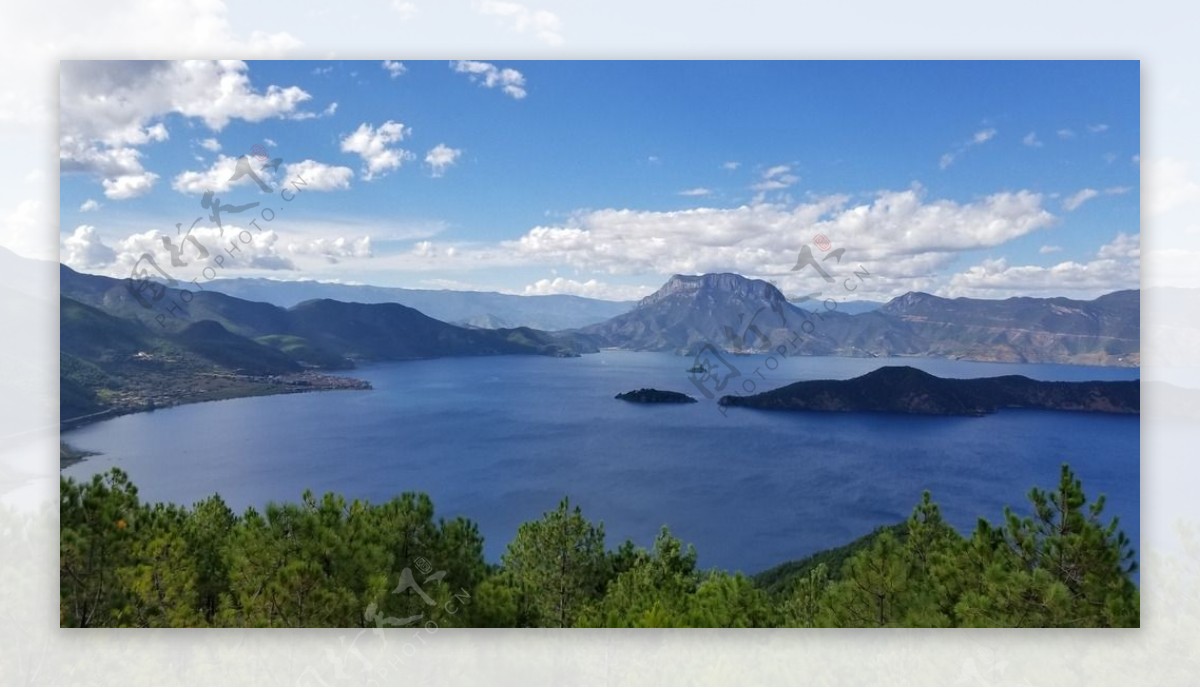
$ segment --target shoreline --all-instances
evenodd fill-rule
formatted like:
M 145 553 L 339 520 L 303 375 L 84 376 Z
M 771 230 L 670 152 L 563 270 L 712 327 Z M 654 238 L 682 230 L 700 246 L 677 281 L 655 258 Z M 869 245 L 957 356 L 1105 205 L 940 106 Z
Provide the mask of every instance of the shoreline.
M 266 376 L 255 376 L 218 373 L 205 373 L 196 377 L 219 386 L 215 389 L 188 390 L 181 393 L 160 393 L 151 398 L 136 396 L 99 411 L 66 419 L 60 419 L 59 428 L 60 433 L 78 429 L 99 422 L 127 415 L 192 404 L 264 396 L 332 391 L 370 390 L 373 386 L 368 382 L 357 378 L 312 372 Z

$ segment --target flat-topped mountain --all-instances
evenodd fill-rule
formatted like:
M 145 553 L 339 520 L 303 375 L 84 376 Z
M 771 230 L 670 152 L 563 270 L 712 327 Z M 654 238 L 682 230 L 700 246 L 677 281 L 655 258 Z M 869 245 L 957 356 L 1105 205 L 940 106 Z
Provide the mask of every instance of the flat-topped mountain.
M 599 345 L 633 350 L 694 352 L 711 342 L 726 350 L 744 352 L 769 350 L 768 341 L 773 335 L 784 336 L 789 327 L 799 328 L 804 318 L 802 311 L 788 302 L 782 293 L 770 283 L 729 273 L 695 276 L 675 275 L 659 290 L 641 300 L 633 310 L 601 323 L 580 329 L 579 333 L 595 338 Z
M 729 352 L 773 352 L 783 346 L 787 355 L 829 355 L 871 357 L 914 356 L 1009 362 L 1035 362 L 1133 366 L 1140 364 L 1140 292 L 1119 291 L 1088 301 L 1063 298 L 949 299 L 912 291 L 868 312 L 844 313 L 815 304 L 811 310 L 789 303 L 785 296 L 768 282 L 726 273 L 695 276 L 677 275 L 627 313 L 577 331 L 601 347 L 694 354 L 706 346 Z
M 1138 381 L 1049 382 L 1016 375 L 969 379 L 941 378 L 909 366 L 886 366 L 859 377 L 847 380 L 822 380 L 802 381 L 774 390 L 750 396 L 724 396 L 719 401 L 720 405 L 796 411 L 881 412 L 930 415 L 984 415 L 1003 409 L 1034 409 L 1132 414 L 1140 413 L 1140 390 Z

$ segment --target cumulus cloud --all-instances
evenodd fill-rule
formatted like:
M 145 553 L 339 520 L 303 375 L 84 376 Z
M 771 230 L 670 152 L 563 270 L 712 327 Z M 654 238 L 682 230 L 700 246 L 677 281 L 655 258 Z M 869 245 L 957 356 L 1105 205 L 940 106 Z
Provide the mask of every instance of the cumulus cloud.
M 170 135 L 162 120 L 171 113 L 197 119 L 213 131 L 220 131 L 232 120 L 258 122 L 270 118 L 299 116 L 299 106 L 312 97 L 300 87 L 270 85 L 262 92 L 251 85 L 248 66 L 242 61 L 157 61 L 63 61 L 60 80 L 60 166 L 63 172 L 84 172 L 100 178 L 110 199 L 132 198 L 149 191 L 157 175 L 143 169 L 141 146 L 166 140 Z
M 436 177 L 440 177 L 453 165 L 454 165 L 463 152 L 462 150 L 449 147 L 444 144 L 439 143 L 427 152 L 424 161 L 431 169 L 431 176 Z
M 222 147 L 219 141 L 215 138 L 205 138 L 198 143 L 205 149 L 211 152 L 219 152 Z
M 323 237 L 307 241 L 289 243 L 287 247 L 288 252 L 296 256 L 312 255 L 320 257 L 331 263 L 336 263 L 345 258 L 369 258 L 374 255 L 370 236 L 364 236 L 356 239 L 350 239 L 345 237 L 327 238 Z
M 103 206 L 98 202 L 89 198 L 82 203 L 79 209 L 82 212 L 89 212 L 98 210 Z
M 679 192 L 679 195 L 689 197 L 700 197 L 712 195 L 712 190 L 702 187 L 696 187 L 688 189 Z
M 129 276 L 145 254 L 149 254 L 170 277 L 183 282 L 202 277 L 204 268 L 212 266 L 213 255 L 223 255 L 221 270 L 242 271 L 250 270 L 265 271 L 296 270 L 296 265 L 280 251 L 278 234 L 273 230 L 258 231 L 226 223 L 223 230 L 213 226 L 197 226 L 187 235 L 182 236 L 175 230 L 165 232 L 155 229 L 129 235 L 116 244 L 116 258 L 106 272 L 120 276 Z M 174 265 L 173 257 L 186 264 Z
M 540 40 L 550 45 L 561 45 L 564 41 L 561 33 L 562 23 L 559 17 L 553 13 L 545 10 L 533 10 L 523 4 L 506 0 L 483 0 L 475 6 L 482 15 L 496 17 L 503 21 L 512 29 L 521 33 L 529 31 Z
M 1099 124 L 1091 124 L 1087 125 L 1087 130 L 1091 133 L 1095 134 L 1099 133 L 1103 133 L 1109 129 L 1109 125 L 1101 123 Z
M 594 278 L 583 282 L 560 277 L 541 279 L 524 287 L 522 294 L 527 296 L 565 294 L 599 299 L 623 301 L 639 299 L 654 291 L 656 287 L 625 285 L 616 285 L 600 282 Z
M 1039 248 L 1039 254 L 1048 254 L 1062 251 L 1062 246 L 1052 245 L 1044 245 Z
M 1038 137 L 1036 133 L 1031 131 L 1022 139 L 1023 145 L 1030 147 L 1042 147 L 1044 144 Z
M 1019 295 L 1048 296 L 1070 294 L 1083 298 L 1090 298 L 1119 289 L 1137 289 L 1140 284 L 1140 235 L 1120 233 L 1115 239 L 1098 250 L 1094 259 L 1087 262 L 1066 261 L 1047 267 L 1031 265 L 1011 265 L 1003 258 L 985 260 L 950 278 L 947 289 L 947 295 L 992 298 Z
M 472 81 L 478 83 L 487 88 L 494 88 L 498 87 L 506 94 L 515 99 L 523 99 L 527 94 L 525 87 L 525 79 L 522 73 L 514 69 L 508 68 L 499 68 L 490 63 L 478 61 L 461 60 L 450 63 L 455 72 L 467 74 Z
M 105 196 L 110 199 L 117 200 L 126 200 L 144 195 L 150 191 L 158 178 L 157 174 L 150 172 L 141 172 L 143 173 L 121 175 L 114 178 L 106 178 L 102 180 Z
M 1059 138 L 1064 139 L 1064 140 L 1074 138 L 1076 135 L 1075 131 L 1069 128 L 1064 128 L 1057 130 L 1056 134 L 1057 134 Z
M 211 191 L 215 193 L 225 192 L 236 186 L 257 186 L 250 174 L 243 174 L 236 179 L 240 157 L 220 155 L 208 169 L 199 171 L 185 171 L 176 176 L 172 182 L 172 188 L 178 192 L 197 195 Z M 246 157 L 246 162 L 257 176 L 269 187 L 274 177 L 270 168 L 264 169 L 252 158 Z
M 356 131 L 344 137 L 340 143 L 342 152 L 356 153 L 363 161 L 363 179 L 369 181 L 399 167 L 405 162 L 416 157 L 409 151 L 391 145 L 401 142 L 411 135 L 411 129 L 398 122 L 390 120 L 376 128 L 367 123 L 361 124 Z
M 407 72 L 407 68 L 402 62 L 389 60 L 384 60 L 382 63 L 382 68 L 389 73 L 390 77 L 394 79 L 402 75 Z
M 665 212 L 609 209 L 581 213 L 563 226 L 536 226 L 520 238 L 500 245 L 510 256 L 531 263 L 565 265 L 581 271 L 614 274 L 689 274 L 728 271 L 754 276 L 778 276 L 782 287 L 799 286 L 805 277 L 791 271 L 801 245 L 820 233 L 845 250 L 844 261 L 867 266 L 882 289 L 887 280 L 913 288 L 950 262 L 957 251 L 994 247 L 1053 224 L 1055 217 L 1042 207 L 1043 196 L 1026 191 L 998 193 L 969 203 L 926 199 L 920 187 L 907 190 L 881 192 L 868 202 L 852 205 L 846 196 L 828 196 L 796 205 L 754 204 L 733 208 L 703 208 Z
M 729 171 L 733 171 L 738 169 L 741 165 L 741 163 L 737 161 L 727 161 L 722 164 L 721 168 Z
M 342 190 L 350 188 L 350 182 L 353 177 L 353 172 L 349 167 L 328 165 L 309 159 L 297 163 L 285 165 L 284 170 L 284 177 L 288 180 L 298 180 L 299 187 L 305 191 L 325 191 Z
M 996 129 L 992 128 L 988 128 L 975 132 L 970 139 L 959 146 L 953 151 L 943 154 L 939 160 L 939 168 L 944 170 L 951 166 L 958 158 L 972 148 L 983 144 L 993 139 L 998 133 Z
M 61 262 L 75 269 L 94 269 L 106 267 L 112 264 L 116 258 L 116 252 L 104 243 L 95 227 L 90 225 L 81 225 L 75 228 L 71 235 L 61 241 Z

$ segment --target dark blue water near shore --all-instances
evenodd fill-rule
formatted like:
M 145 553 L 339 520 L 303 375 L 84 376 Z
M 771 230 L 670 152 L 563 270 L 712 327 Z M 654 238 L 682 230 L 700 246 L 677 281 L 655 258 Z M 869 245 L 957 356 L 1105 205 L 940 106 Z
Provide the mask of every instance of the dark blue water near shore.
M 662 524 L 697 546 L 702 565 L 752 572 L 838 544 L 905 517 L 928 488 L 953 524 L 967 531 L 980 515 L 995 521 L 1006 504 L 1024 511 L 1030 486 L 1054 487 L 1062 461 L 1076 469 L 1089 495 L 1108 495 L 1107 515 L 1117 515 L 1136 546 L 1139 528 L 1139 418 L 1096 414 L 1007 410 L 981 419 L 864 414 L 801 414 L 732 409 L 725 415 L 693 386 L 685 370 L 692 359 L 649 353 L 605 352 L 576 359 L 513 357 L 433 360 L 372 366 L 351 373 L 372 382 L 374 390 L 264 397 L 199 404 L 121 417 L 64 434 L 64 440 L 79 448 L 103 453 L 62 471 L 79 479 L 116 465 L 128 471 L 146 500 L 189 504 L 216 491 L 237 510 L 275 500 L 297 500 L 305 488 L 379 501 L 403 491 L 429 492 L 441 516 L 465 515 L 481 524 L 488 560 L 496 560 L 520 523 L 537 517 L 568 494 L 591 519 L 604 521 L 610 547 L 627 537 L 648 545 Z M 800 379 L 853 377 L 886 364 L 907 364 L 944 376 L 971 377 L 1017 373 L 1048 380 L 1135 379 L 1138 370 L 1071 366 L 996 364 L 920 359 L 792 358 L 769 371 L 764 357 L 735 357 L 739 369 L 763 391 Z M 699 404 L 647 406 L 613 400 L 616 393 L 642 387 L 676 390 L 700 397 Z

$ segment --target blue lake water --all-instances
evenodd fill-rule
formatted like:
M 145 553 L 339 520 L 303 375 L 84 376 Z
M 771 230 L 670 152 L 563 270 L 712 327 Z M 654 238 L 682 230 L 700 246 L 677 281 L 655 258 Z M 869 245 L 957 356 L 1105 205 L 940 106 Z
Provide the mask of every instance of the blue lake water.
M 370 381 L 375 389 L 251 398 L 197 404 L 120 417 L 63 434 L 75 447 L 102 453 L 62 472 L 79 479 L 118 465 L 130 474 L 145 500 L 188 504 L 217 492 L 236 510 L 273 501 L 296 501 L 305 489 L 379 501 L 405 491 L 428 492 L 442 517 L 465 516 L 479 522 L 488 560 L 496 561 L 521 522 L 537 518 L 567 495 L 593 520 L 603 520 L 610 548 L 627 538 L 648 546 L 662 524 L 698 549 L 701 565 L 753 572 L 830 547 L 906 517 L 928 488 L 948 519 L 965 533 L 981 515 L 996 522 L 1006 504 L 1025 514 L 1029 487 L 1055 487 L 1061 462 L 1071 463 L 1089 496 L 1107 494 L 1106 516 L 1117 515 L 1136 547 L 1139 537 L 1139 418 L 1066 412 L 1005 411 L 978 419 L 877 414 L 790 413 L 720 408 L 694 386 L 686 369 L 693 359 L 663 354 L 608 351 L 580 358 L 508 357 L 443 359 L 368 366 L 350 374 Z M 933 360 L 739 356 L 728 359 L 740 372 L 725 391 L 736 393 L 751 378 L 758 392 L 802 379 L 854 377 L 886 364 L 908 364 L 941 376 L 972 377 L 1017 373 L 1044 380 L 1137 379 L 1137 369 Z M 689 405 L 637 405 L 614 400 L 615 393 L 650 386 L 693 394 L 702 402 Z

